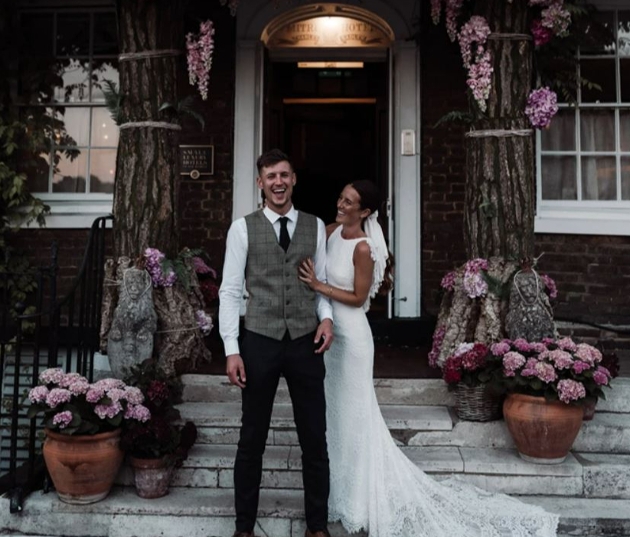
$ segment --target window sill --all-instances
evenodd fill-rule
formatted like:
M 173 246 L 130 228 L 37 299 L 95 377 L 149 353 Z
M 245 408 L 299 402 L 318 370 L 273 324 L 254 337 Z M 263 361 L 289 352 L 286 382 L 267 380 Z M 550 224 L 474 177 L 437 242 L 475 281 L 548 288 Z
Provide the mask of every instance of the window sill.
M 549 208 L 543 209 L 539 208 L 535 221 L 535 233 L 542 233 L 588 235 L 601 235 L 630 236 L 630 211 L 626 209 L 618 209 L 596 210 L 560 208 Z
M 46 228 L 51 229 L 81 229 L 90 228 L 95 219 L 100 216 L 105 216 L 111 214 L 112 210 L 112 201 L 110 196 L 110 200 L 94 200 L 89 202 L 44 200 L 43 201 L 50 206 L 50 214 L 46 216 Z M 32 223 L 31 228 L 35 226 Z

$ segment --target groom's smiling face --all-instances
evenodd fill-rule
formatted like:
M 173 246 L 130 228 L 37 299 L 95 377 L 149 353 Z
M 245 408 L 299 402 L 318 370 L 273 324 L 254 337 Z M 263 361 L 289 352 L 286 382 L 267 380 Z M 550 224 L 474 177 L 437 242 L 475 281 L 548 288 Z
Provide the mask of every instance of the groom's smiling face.
M 276 164 L 262 168 L 260 174 L 257 178 L 257 185 L 264 193 L 267 206 L 276 213 L 282 215 L 287 213 L 292 205 L 291 201 L 293 188 L 296 182 L 296 176 L 292 169 L 288 161 L 282 161 Z

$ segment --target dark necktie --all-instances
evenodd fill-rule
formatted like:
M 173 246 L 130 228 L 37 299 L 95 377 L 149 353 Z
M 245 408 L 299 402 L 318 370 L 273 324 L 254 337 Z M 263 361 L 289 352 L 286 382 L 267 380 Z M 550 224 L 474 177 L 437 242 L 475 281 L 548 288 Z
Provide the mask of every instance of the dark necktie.
M 282 217 L 278 220 L 280 221 L 280 226 L 279 243 L 282 248 L 286 252 L 288 248 L 290 243 L 290 239 L 287 227 L 288 217 Z

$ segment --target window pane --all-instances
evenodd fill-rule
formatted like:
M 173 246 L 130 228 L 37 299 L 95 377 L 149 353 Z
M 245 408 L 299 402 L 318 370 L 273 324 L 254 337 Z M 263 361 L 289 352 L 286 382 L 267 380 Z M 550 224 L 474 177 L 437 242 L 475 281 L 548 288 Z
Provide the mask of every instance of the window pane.
M 91 146 L 109 147 L 116 147 L 118 143 L 119 130 L 112 119 L 109 111 L 105 108 L 98 107 L 93 109 L 92 134 Z
M 614 157 L 582 157 L 582 198 L 585 200 L 616 200 L 616 162 Z
M 621 151 L 630 151 L 630 110 L 620 110 L 620 143 Z
M 72 159 L 65 153 L 61 155 L 53 177 L 53 192 L 62 192 L 85 193 L 86 183 L 85 179 L 87 170 L 87 165 L 86 150 L 79 152 L 78 156 Z
M 618 32 L 619 52 L 620 56 L 630 56 L 630 11 L 618 11 Z
M 549 128 L 541 130 L 541 146 L 543 151 L 568 151 L 575 150 L 575 111 L 572 109 L 560 109 L 558 113 L 553 119 Z
M 623 200 L 630 200 L 630 157 L 621 157 L 621 196 Z
M 621 102 L 630 103 L 630 59 L 620 59 L 620 80 L 621 94 L 620 98 Z
M 107 59 L 105 60 L 95 60 L 93 73 L 92 102 L 104 102 L 105 100 L 103 92 L 103 88 L 107 89 L 106 81 L 110 81 L 116 85 L 118 91 L 119 89 L 118 61 L 114 59 Z
M 75 59 L 70 59 L 65 61 L 61 61 L 59 65 L 59 71 L 63 81 L 63 87 L 56 86 L 54 97 L 58 102 L 85 102 L 89 100 L 89 63 L 80 61 Z
M 590 111 L 582 110 L 580 117 L 580 124 L 581 146 L 582 151 L 615 151 L 615 139 L 614 126 L 615 120 L 613 111 L 603 111 L 605 110 Z
M 53 14 L 29 14 L 25 13 L 21 15 L 20 24 L 20 28 L 24 38 L 21 45 L 25 49 L 20 51 L 25 56 L 29 56 L 33 55 L 40 56 L 52 56 L 53 52 Z
M 90 109 L 85 107 L 65 107 L 64 112 L 56 115 L 64 122 L 67 133 L 74 142 L 72 145 L 86 146 L 89 145 L 89 117 Z M 67 143 L 58 139 L 56 141 L 56 145 L 64 145 Z
M 113 13 L 97 13 L 94 18 L 93 55 L 114 55 L 118 53 L 117 38 L 117 33 L 116 18 Z
M 113 193 L 116 158 L 116 149 L 97 149 L 91 151 L 90 192 L 109 193 Z
M 589 89 L 583 85 L 581 89 L 581 102 L 616 102 L 616 89 L 615 66 L 615 61 L 612 59 L 596 59 L 582 60 L 580 63 L 581 75 L 582 79 L 592 83 L 597 83 L 602 89 Z
M 586 36 L 592 38 L 592 42 L 581 46 L 580 51 L 580 55 L 607 54 L 614 54 L 615 50 L 614 31 L 614 13 L 611 11 L 600 11 L 588 15 L 590 19 L 596 21 L 595 24 L 588 24 L 585 29 Z
M 568 157 L 542 156 L 542 198 L 546 200 L 577 200 L 576 175 L 576 158 L 572 156 Z
M 89 53 L 89 42 L 90 20 L 89 15 L 69 14 L 59 14 L 57 18 L 57 43 L 56 56 L 87 56 Z

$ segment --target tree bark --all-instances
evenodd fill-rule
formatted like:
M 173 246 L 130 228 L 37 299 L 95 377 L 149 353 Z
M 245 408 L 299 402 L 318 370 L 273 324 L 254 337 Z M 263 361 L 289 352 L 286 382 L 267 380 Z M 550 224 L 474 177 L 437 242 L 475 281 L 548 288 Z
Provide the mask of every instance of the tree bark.
M 524 113 L 532 77 L 532 60 L 533 44 L 529 30 L 529 12 L 527 0 L 514 0 L 510 2 L 495 0 L 477 1 L 475 13 L 485 17 L 492 31 L 486 47 L 492 58 L 493 74 L 486 116 L 475 122 L 473 130 L 466 136 L 466 155 L 465 241 L 468 258 L 499 256 L 515 260 L 532 258 L 534 251 L 534 203 L 535 199 L 533 131 Z
M 160 112 L 158 108 L 165 103 L 177 104 L 177 55 L 145 58 L 135 58 L 120 62 L 120 92 L 122 96 L 122 123 L 117 156 L 113 211 L 115 219 L 114 232 L 114 257 L 127 256 L 135 259 L 148 247 L 155 247 L 165 252 L 168 257 L 175 257 L 179 248 L 178 188 L 179 184 L 179 131 L 160 127 L 134 126 L 133 123 L 148 121 L 175 123 L 174 112 Z M 183 23 L 183 8 L 181 0 L 117 0 L 120 54 L 154 51 L 182 50 L 184 46 Z M 124 123 L 132 125 L 125 129 Z

